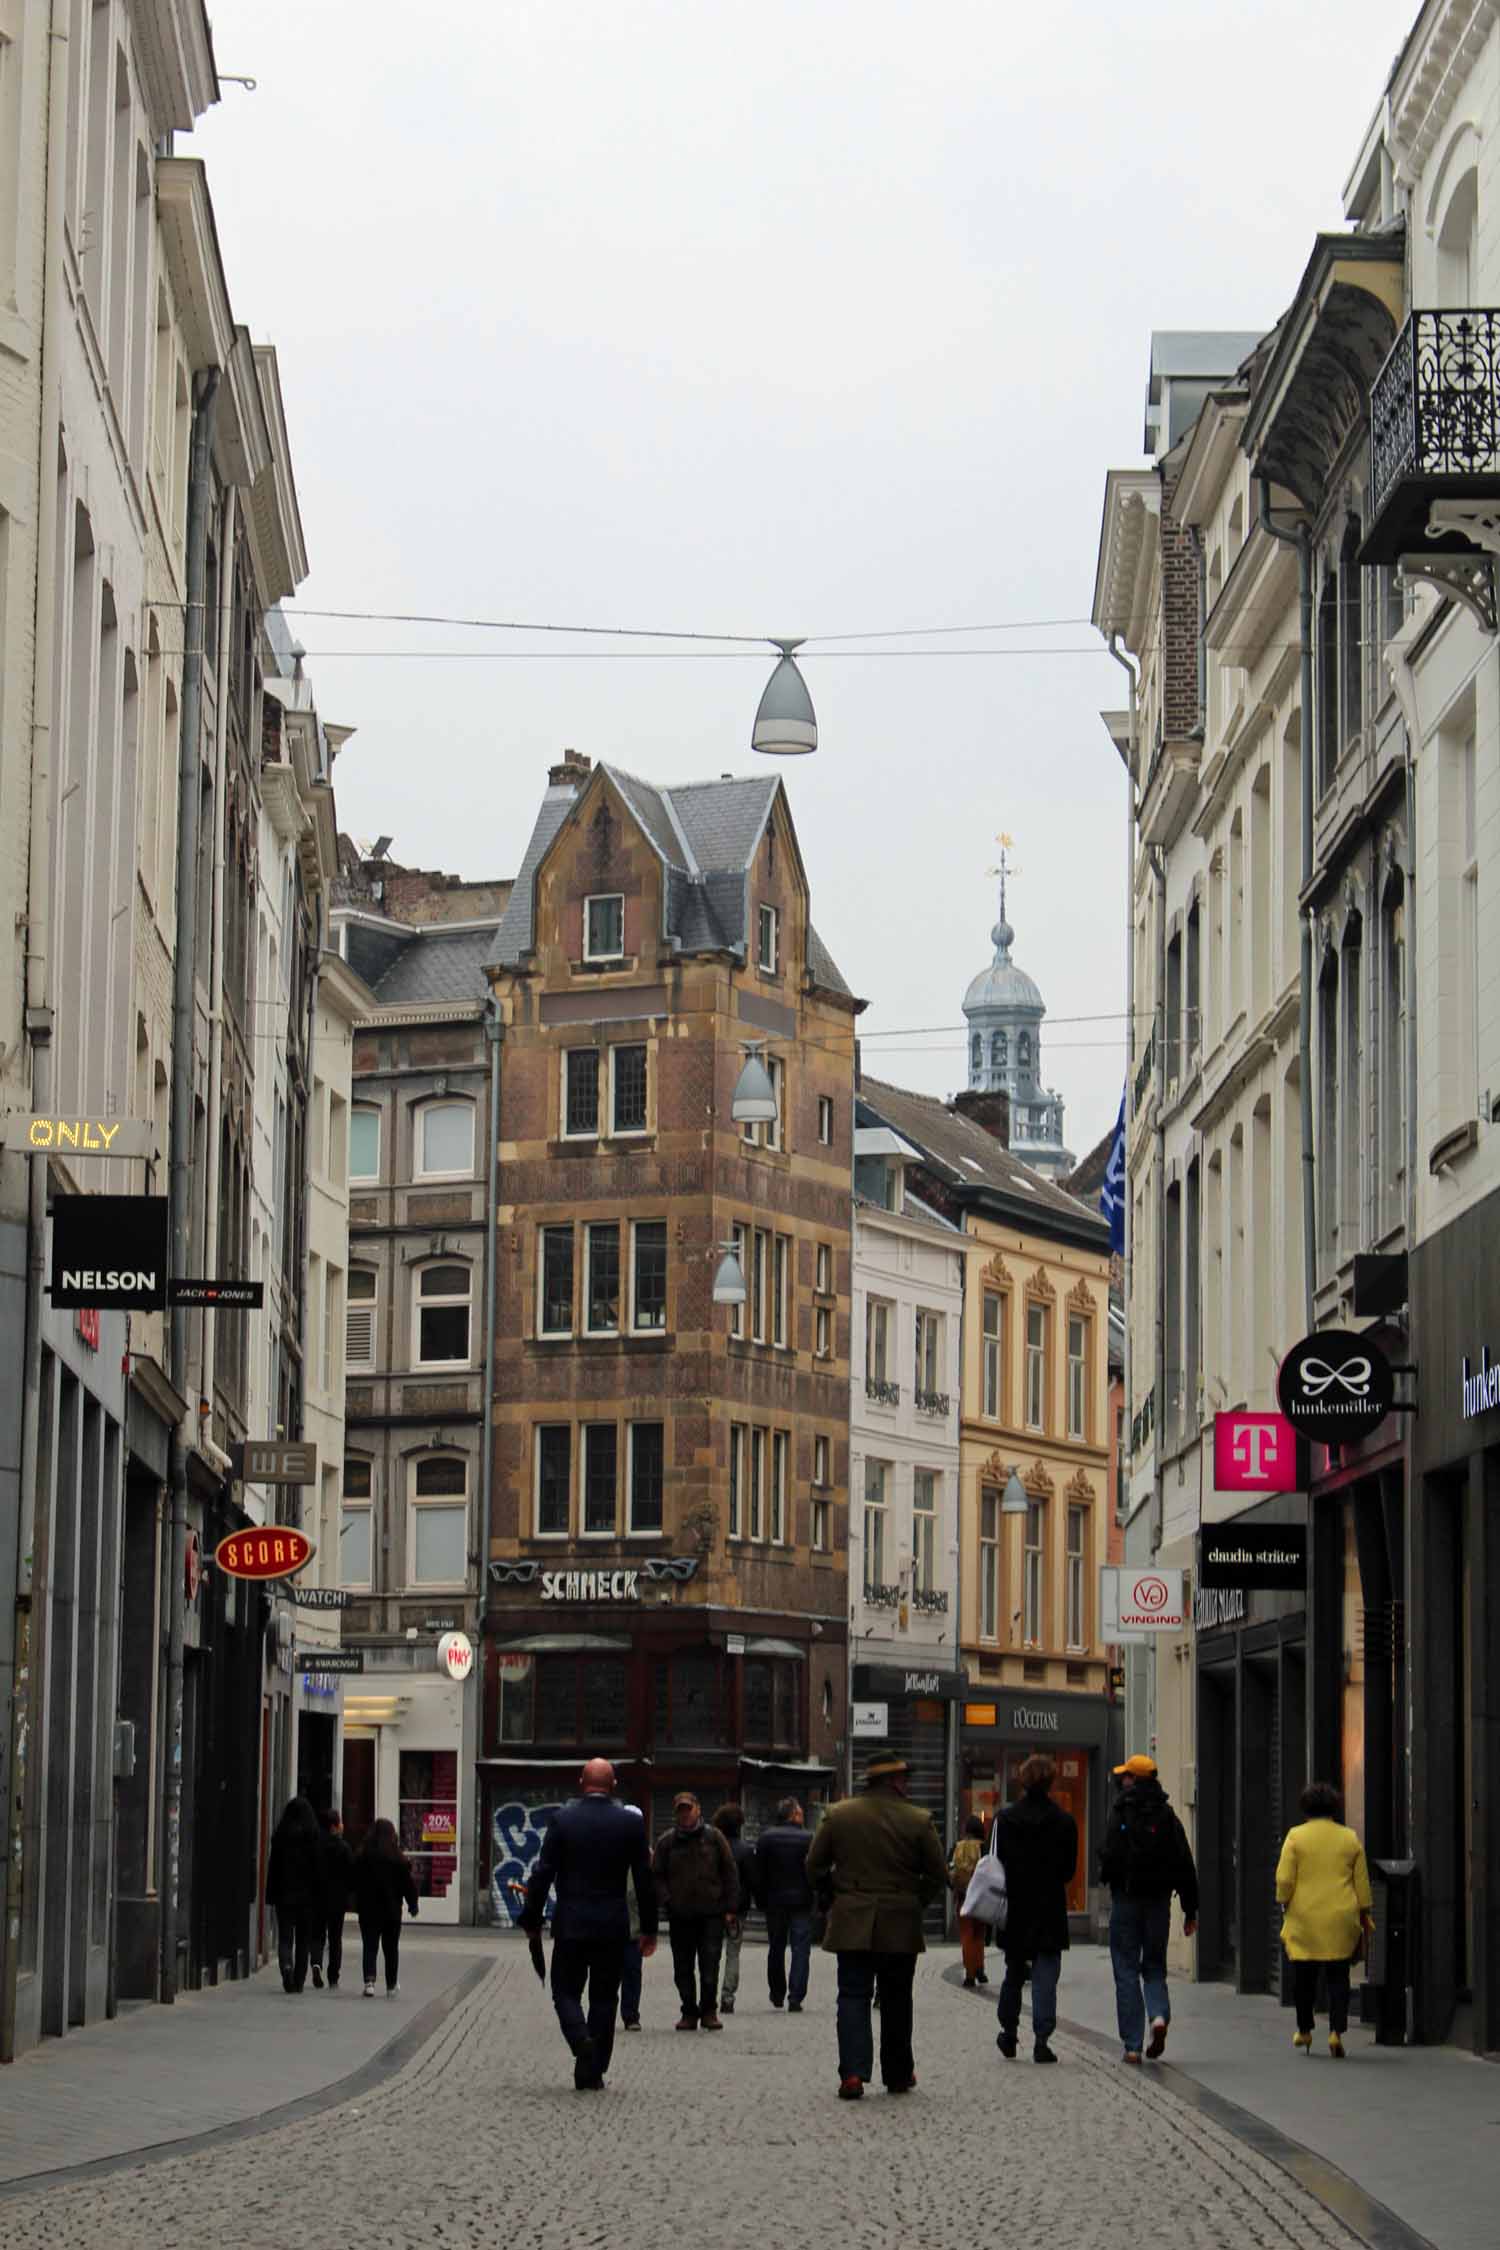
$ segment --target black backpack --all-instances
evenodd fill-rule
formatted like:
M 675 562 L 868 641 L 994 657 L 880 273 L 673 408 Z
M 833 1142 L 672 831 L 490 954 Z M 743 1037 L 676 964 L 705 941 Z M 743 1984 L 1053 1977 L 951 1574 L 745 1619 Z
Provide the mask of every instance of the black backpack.
M 1128 1795 L 1117 1809 L 1123 1843 L 1120 1855 L 1125 1891 L 1134 1896 L 1170 1895 L 1177 1882 L 1180 1856 L 1176 1818 L 1164 1796 L 1143 1802 Z

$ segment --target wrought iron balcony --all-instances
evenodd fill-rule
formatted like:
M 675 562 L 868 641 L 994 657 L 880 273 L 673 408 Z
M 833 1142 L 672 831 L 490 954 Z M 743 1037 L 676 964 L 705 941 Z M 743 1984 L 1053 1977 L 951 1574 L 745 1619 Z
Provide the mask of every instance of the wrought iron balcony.
M 868 1377 L 865 1384 L 867 1399 L 881 1405 L 898 1406 L 900 1402 L 900 1384 Z
M 912 1595 L 912 1606 L 917 1612 L 925 1614 L 947 1614 L 949 1607 L 949 1594 L 946 1589 L 934 1590 L 919 1589 Z
M 1156 1059 L 1156 1034 L 1154 1024 L 1135 1074 L 1132 1103 L 1132 1114 L 1139 1111 L 1150 1090 Z
M 1365 564 L 1394 564 L 1414 557 L 1472 556 L 1477 546 L 1495 552 L 1494 544 L 1475 533 L 1485 517 L 1500 521 L 1500 310 L 1412 310 L 1374 382 L 1370 395 L 1372 520 L 1359 557 Z
M 918 1388 L 914 1393 L 915 1404 L 918 1411 L 935 1415 L 947 1416 L 950 1408 L 950 1394 Z
M 893 1610 L 899 1608 L 903 1597 L 900 1586 L 895 1584 L 866 1584 L 863 1590 L 865 1603 L 874 1607 Z

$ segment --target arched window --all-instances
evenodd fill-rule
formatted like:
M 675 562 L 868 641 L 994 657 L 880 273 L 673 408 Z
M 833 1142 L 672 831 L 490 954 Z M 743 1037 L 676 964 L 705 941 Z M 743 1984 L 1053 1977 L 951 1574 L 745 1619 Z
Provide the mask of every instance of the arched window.
M 1031 1064 L 1031 1038 L 1029 1032 L 1023 1030 L 1018 1037 L 1018 1067 L 1023 1074 L 1029 1073 Z
M 1470 166 L 1459 179 L 1444 211 L 1437 242 L 1438 302 L 1445 308 L 1465 308 L 1474 304 L 1478 237 L 1478 172 Z
M 458 1454 L 424 1455 L 413 1462 L 408 1511 L 408 1583 L 414 1585 L 463 1586 L 467 1576 L 467 1519 L 468 1461 Z
M 1008 1065 L 1008 1036 L 1003 1030 L 995 1034 L 995 1060 L 998 1068 L 1005 1069 Z
M 474 1108 L 470 1102 L 431 1102 L 419 1110 L 416 1119 L 416 1174 L 422 1177 L 469 1175 L 474 1169 Z
M 976 1073 L 982 1069 L 983 1061 L 983 1036 L 977 1033 L 973 1036 L 972 1045 L 972 1067 Z
M 466 1365 L 471 1358 L 470 1333 L 472 1270 L 466 1263 L 448 1262 L 425 1266 L 416 1278 L 414 1360 L 416 1365 Z

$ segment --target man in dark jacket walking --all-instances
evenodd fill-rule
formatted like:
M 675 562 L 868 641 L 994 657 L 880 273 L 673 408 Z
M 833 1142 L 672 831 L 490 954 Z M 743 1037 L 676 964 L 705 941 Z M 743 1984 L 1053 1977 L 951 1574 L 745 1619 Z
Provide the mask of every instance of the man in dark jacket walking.
M 586 1762 L 579 1777 L 583 1795 L 555 1814 L 528 1881 L 520 1928 L 537 1937 L 541 1934 L 548 1891 L 555 1885 L 551 1990 L 559 2025 L 574 2056 L 574 2084 L 578 2091 L 601 2090 L 612 2057 L 616 2012 L 631 1926 L 626 1882 L 633 1882 L 639 1907 L 641 1956 L 648 1958 L 655 1950 L 659 1913 L 643 1820 L 635 1810 L 612 1801 L 616 1777 L 610 1761 L 595 1757 Z
M 286 1993 L 301 1993 L 306 1981 L 310 1943 L 320 1915 L 320 1828 L 315 1810 L 307 1799 L 298 1794 L 288 1801 L 272 1837 L 266 1877 L 266 1900 L 276 1911 L 279 1968 Z
M 773 2007 L 800 2013 L 808 1991 L 814 1898 L 806 1869 L 811 1841 L 800 1802 L 789 1796 L 778 1805 L 776 1824 L 761 1833 L 755 1847 L 753 1878 L 755 1895 L 767 1917 L 769 1994 Z M 788 1947 L 791 1955 L 790 1981 L 787 1968 Z
M 724 1834 L 703 1822 L 699 1799 L 686 1790 L 674 1798 L 674 1828 L 659 1840 L 654 1857 L 654 1873 L 667 1911 L 675 1979 L 682 2006 L 678 2031 L 717 2030 L 723 2027 L 717 2009 L 719 1972 L 726 1924 L 738 1915 L 739 1895 L 733 1855 Z
M 818 1895 L 826 1885 L 833 1892 L 824 1947 L 838 1956 L 837 2027 L 841 2100 L 859 2099 L 872 2074 L 874 2057 L 871 2010 L 878 1989 L 881 2023 L 880 2058 L 883 2083 L 890 2094 L 906 2094 L 916 2087 L 912 2045 L 915 1958 L 926 1949 L 921 1922 L 926 1902 L 940 1894 L 946 1881 L 945 1857 L 930 1815 L 907 1803 L 908 1765 L 898 1753 L 878 1752 L 867 1766 L 865 1792 L 829 1809 L 808 1851 L 807 1875 Z
M 1007 2060 L 1016 2056 L 1023 1986 L 1029 1968 L 1031 1980 L 1034 2062 L 1049 2065 L 1058 2059 L 1048 2043 L 1056 2023 L 1056 2000 L 1062 1953 L 1069 1948 L 1067 1888 L 1077 1865 L 1078 1835 L 1076 1821 L 1051 1801 L 1050 1792 L 1056 1769 L 1052 1757 L 1040 1753 L 1027 1758 L 1018 1772 L 1023 1795 L 998 1815 L 992 1843 L 1005 1870 L 1008 1906 L 1002 1942 L 1006 1966 L 999 1996 L 997 2045 Z
M 1100 1859 L 1100 1879 L 1111 1888 L 1110 1949 L 1116 1987 L 1118 2026 L 1126 2065 L 1141 2065 L 1146 2019 L 1150 2016 L 1150 2038 L 1143 2051 L 1149 2059 L 1159 2059 L 1165 2048 L 1171 2015 L 1166 1960 L 1173 1892 L 1181 1899 L 1185 1935 L 1191 1936 L 1197 1927 L 1198 1881 L 1187 1837 L 1160 1784 L 1154 1760 L 1139 1753 L 1114 1770 L 1123 1787 L 1111 1809 Z

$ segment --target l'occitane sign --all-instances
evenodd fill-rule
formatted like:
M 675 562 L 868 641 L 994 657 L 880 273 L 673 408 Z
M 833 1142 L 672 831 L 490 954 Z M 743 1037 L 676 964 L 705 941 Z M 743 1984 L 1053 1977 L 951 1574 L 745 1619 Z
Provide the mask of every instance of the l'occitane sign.
M 148 1157 L 154 1152 L 154 1127 L 150 1121 L 116 1117 L 12 1112 L 0 1117 L 0 1139 L 9 1147 L 36 1153 L 103 1159 L 114 1157 Z

